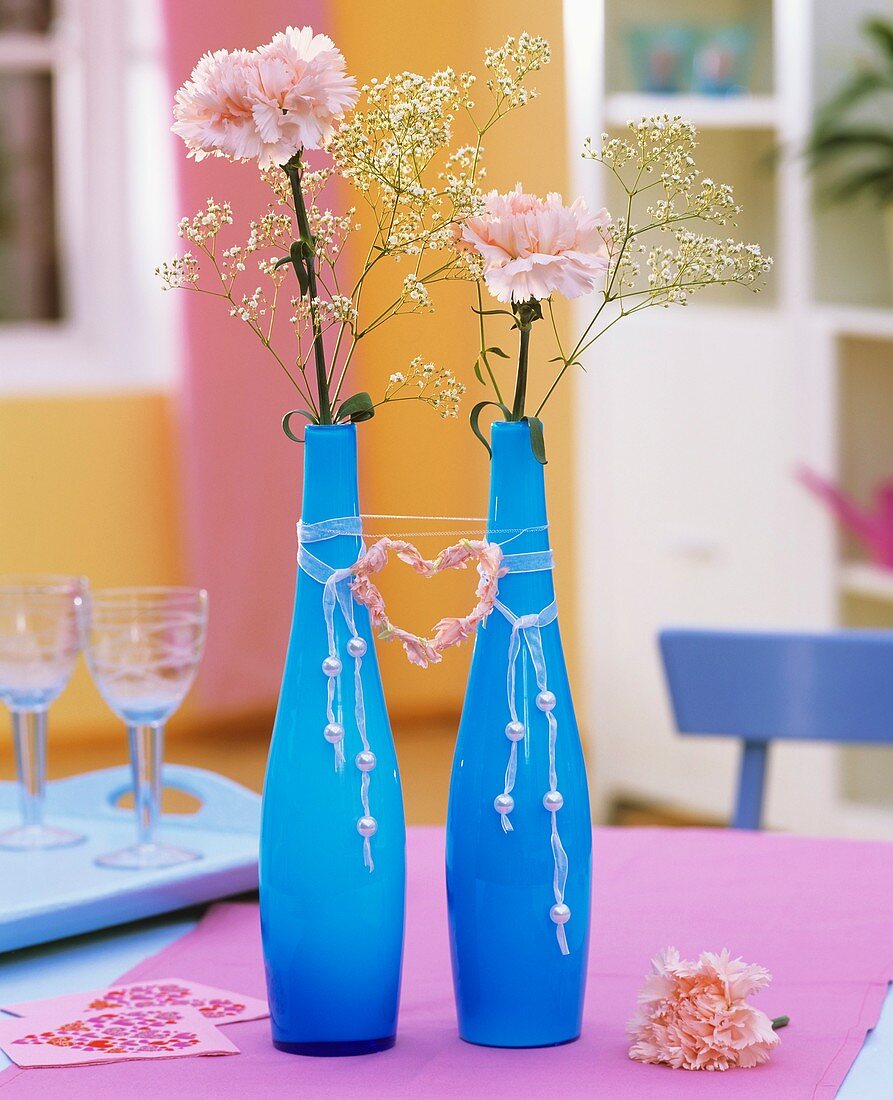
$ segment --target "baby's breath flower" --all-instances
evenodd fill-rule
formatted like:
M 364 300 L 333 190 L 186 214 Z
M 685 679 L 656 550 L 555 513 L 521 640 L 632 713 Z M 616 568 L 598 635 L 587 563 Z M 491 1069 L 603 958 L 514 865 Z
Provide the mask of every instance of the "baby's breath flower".
M 203 245 L 217 235 L 224 225 L 230 225 L 233 221 L 232 210 L 229 203 L 218 203 L 209 198 L 203 211 L 199 211 L 192 219 L 185 217 L 178 224 L 178 235 L 182 238 L 198 245 Z
M 262 288 L 258 287 L 252 294 L 243 295 L 238 305 L 233 304 L 229 314 L 253 326 L 258 326 L 260 319 L 267 314 L 268 305 L 263 296 Z
M 411 361 L 406 372 L 397 372 L 391 375 L 382 403 L 409 400 L 419 400 L 436 410 L 444 420 L 457 417 L 461 397 L 467 389 L 448 368 L 439 368 L 419 355 Z
M 434 307 L 427 286 L 413 273 L 407 275 L 403 281 L 402 296 L 404 300 L 409 303 L 412 310 L 419 312 L 434 312 Z
M 163 289 L 178 289 L 194 286 L 198 283 L 200 272 L 198 261 L 191 252 L 187 252 L 181 256 L 163 262 L 155 269 L 155 273 L 162 281 Z

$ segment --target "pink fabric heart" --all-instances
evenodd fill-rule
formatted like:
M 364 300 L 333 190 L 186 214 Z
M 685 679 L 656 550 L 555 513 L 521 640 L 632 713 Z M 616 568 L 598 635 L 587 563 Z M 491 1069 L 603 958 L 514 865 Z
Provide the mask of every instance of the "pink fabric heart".
M 403 540 L 382 538 L 370 547 L 353 566 L 354 580 L 351 587 L 355 600 L 369 610 L 371 621 L 382 641 L 400 640 L 409 661 L 421 667 L 440 662 L 444 649 L 460 644 L 473 635 L 478 623 L 485 621 L 493 609 L 498 591 L 498 581 L 508 570 L 502 566 L 502 551 L 500 545 L 482 540 L 463 539 L 441 551 L 435 559 L 425 559 L 413 544 Z M 383 570 L 391 551 L 421 577 L 430 578 L 448 569 L 465 569 L 469 561 L 477 563 L 480 579 L 476 590 L 477 604 L 467 616 L 442 618 L 434 627 L 433 637 L 420 636 L 395 625 L 388 619 L 383 596 L 371 576 Z

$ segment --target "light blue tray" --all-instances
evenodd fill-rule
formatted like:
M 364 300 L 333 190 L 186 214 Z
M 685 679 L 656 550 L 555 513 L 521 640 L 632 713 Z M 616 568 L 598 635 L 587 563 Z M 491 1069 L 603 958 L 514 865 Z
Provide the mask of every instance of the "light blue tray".
M 196 814 L 163 815 L 158 838 L 202 852 L 202 859 L 170 868 L 139 871 L 104 868 L 94 864 L 95 857 L 135 842 L 134 812 L 116 807 L 120 795 L 132 789 L 129 767 L 112 768 L 48 783 L 46 821 L 87 834 L 87 841 L 74 847 L 29 853 L 0 851 L 0 953 L 122 923 L 257 888 L 260 796 L 217 774 L 193 767 L 166 765 L 163 785 L 187 792 L 203 802 Z M 0 783 L 0 830 L 18 823 L 17 791 L 15 783 Z

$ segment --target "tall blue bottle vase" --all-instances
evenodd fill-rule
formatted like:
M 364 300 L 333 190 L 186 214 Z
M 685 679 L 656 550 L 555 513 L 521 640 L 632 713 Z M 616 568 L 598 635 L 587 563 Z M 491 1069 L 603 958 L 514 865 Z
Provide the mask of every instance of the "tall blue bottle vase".
M 507 685 L 512 627 L 509 619 L 496 608 L 477 634 L 453 764 L 447 817 L 446 862 L 452 963 L 460 1037 L 472 1043 L 500 1047 L 538 1047 L 570 1042 L 580 1035 L 588 952 L 591 866 L 591 816 L 583 750 L 577 728 L 557 619 L 547 612 L 539 629 L 517 631 L 514 688 L 517 723 L 512 727 Z M 533 456 L 527 424 L 497 422 L 493 425 L 488 537 L 502 544 L 505 555 L 539 555 L 549 550 L 543 466 Z M 539 615 L 555 601 L 552 574 L 549 569 L 520 570 L 543 561 L 524 557 L 499 583 L 499 601 L 515 616 Z M 537 663 L 546 671 L 546 695 L 538 682 Z M 554 758 L 550 761 L 550 715 L 554 722 Z M 513 744 L 516 750 L 513 783 L 509 765 Z M 541 659 L 533 658 L 541 643 Z
M 322 665 L 331 655 L 323 605 L 324 583 L 299 567 L 292 625 L 264 787 L 260 848 L 260 906 L 263 947 L 274 1046 L 291 1054 L 350 1055 L 385 1050 L 395 1042 L 402 966 L 405 883 L 405 820 L 397 760 L 366 608 L 351 603 L 359 643 L 355 642 L 337 599 L 332 613 L 340 675 L 328 676 Z M 302 525 L 358 516 L 356 428 L 351 426 L 308 426 L 305 437 Z M 316 540 L 304 545 L 323 566 L 341 570 L 356 561 L 361 541 L 356 533 Z M 367 736 L 375 766 L 365 755 L 355 704 L 356 653 L 366 648 L 358 661 Z M 343 726 L 343 740 L 328 725 L 329 681 L 336 727 Z M 368 777 L 366 810 L 361 792 L 364 776 Z

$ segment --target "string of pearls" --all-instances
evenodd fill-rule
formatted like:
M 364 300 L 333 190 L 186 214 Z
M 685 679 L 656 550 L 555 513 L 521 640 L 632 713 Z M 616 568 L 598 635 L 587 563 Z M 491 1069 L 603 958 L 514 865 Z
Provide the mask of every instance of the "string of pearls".
M 355 718 L 363 749 L 355 755 L 355 765 L 361 775 L 360 794 L 362 813 L 357 822 L 356 828 L 363 841 L 364 864 L 370 872 L 374 871 L 374 862 L 371 850 L 371 839 L 378 831 L 378 823 L 371 814 L 369 794 L 372 773 L 377 762 L 367 734 L 361 672 L 363 658 L 367 652 L 367 642 L 356 633 L 354 622 L 348 622 L 353 633 L 345 646 L 354 663 Z M 342 723 L 334 721 L 332 700 L 336 693 L 341 698 L 340 680 L 344 665 L 336 652 L 331 652 L 322 662 L 322 670 L 328 681 L 329 720 L 324 730 L 324 738 L 335 747 L 337 770 L 343 768 L 345 759 L 344 748 L 345 729 Z
M 516 780 L 518 744 L 527 737 L 527 726 L 519 718 L 517 710 L 515 665 L 522 648 L 522 638 L 525 650 L 524 683 L 526 690 L 526 661 L 528 652 L 534 666 L 538 690 L 535 700 L 536 708 L 545 715 L 548 726 L 549 783 L 542 800 L 543 807 L 550 815 L 550 841 L 554 863 L 553 884 L 554 902 L 548 913 L 555 927 L 557 941 L 562 954 L 569 954 L 565 926 L 571 917 L 571 910 L 564 900 L 568 871 L 568 858 L 560 837 L 557 815 L 564 805 L 564 798 L 558 788 L 556 753 L 558 725 L 554 712 L 557 702 L 555 694 L 548 688 L 546 663 L 542 647 L 541 628 L 554 621 L 557 611 L 554 602 L 538 614 L 518 616 L 497 599 L 495 606 L 511 624 L 507 674 L 507 697 L 510 719 L 503 732 L 511 744 L 502 793 L 497 795 L 493 804 L 505 833 L 513 832 L 510 816 L 516 806 L 512 791 Z

